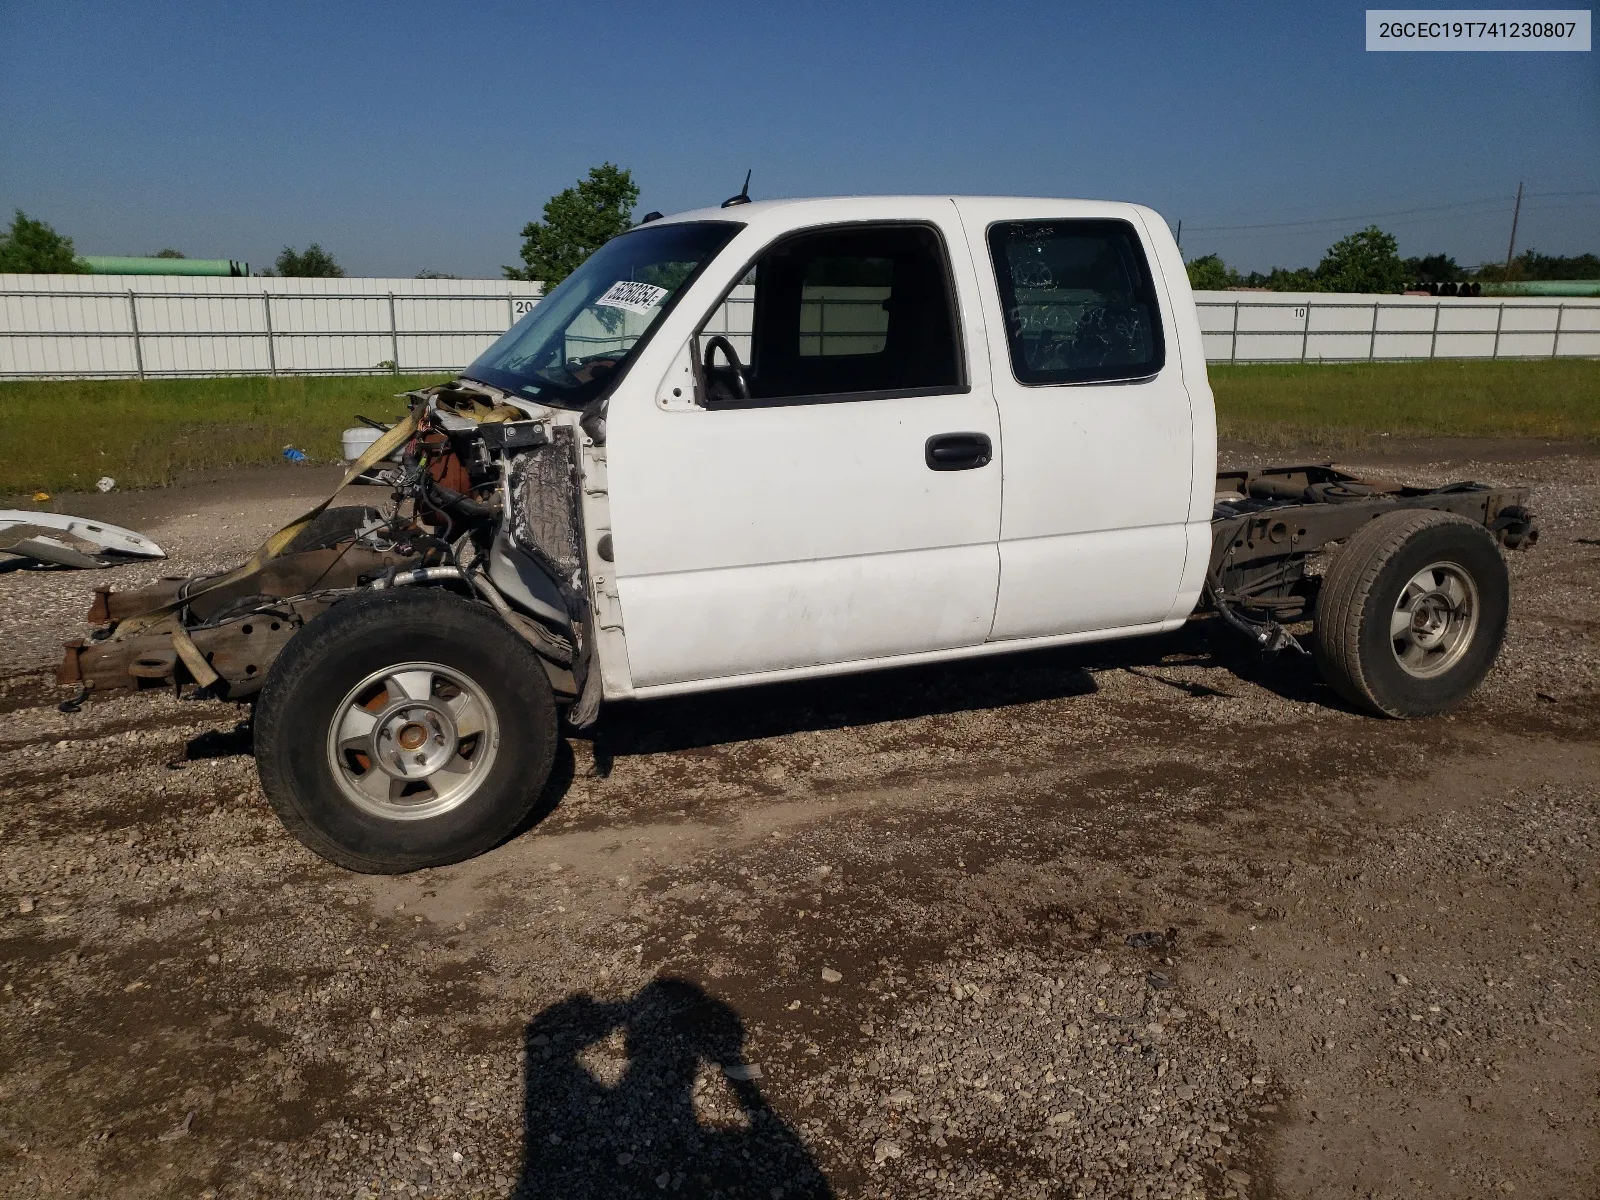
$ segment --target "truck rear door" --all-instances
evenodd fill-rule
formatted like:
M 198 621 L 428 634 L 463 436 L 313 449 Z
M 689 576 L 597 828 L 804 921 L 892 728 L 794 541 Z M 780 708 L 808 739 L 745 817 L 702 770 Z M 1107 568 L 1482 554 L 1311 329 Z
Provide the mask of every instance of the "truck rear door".
M 999 593 L 991 641 L 1145 626 L 1163 621 L 1172 612 L 1184 570 L 1193 476 L 1194 433 L 1167 290 L 1153 271 L 1155 259 L 1139 209 L 1065 202 L 965 199 L 958 201 L 978 273 L 1004 451 Z

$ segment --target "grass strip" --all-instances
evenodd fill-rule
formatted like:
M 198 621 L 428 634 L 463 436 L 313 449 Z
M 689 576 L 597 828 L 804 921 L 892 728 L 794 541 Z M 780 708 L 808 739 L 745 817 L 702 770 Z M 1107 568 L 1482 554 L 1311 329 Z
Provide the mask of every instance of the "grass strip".
M 286 445 L 303 451 L 312 461 L 333 462 L 340 458 L 340 431 L 357 424 L 356 414 L 392 421 L 405 412 L 397 392 L 442 380 L 448 376 L 376 376 L 234 377 L 187 379 L 0 381 L 0 493 L 91 489 L 102 475 L 114 478 L 119 489 L 170 485 L 186 473 L 281 462 Z
M 0 381 L 0 493 L 89 489 L 107 474 L 122 488 L 169 485 L 187 473 L 280 462 L 285 445 L 301 449 L 314 461 L 332 462 L 339 457 L 339 435 L 360 414 L 391 421 L 404 411 L 395 393 L 442 380 L 445 376 L 308 376 L 135 380 Z M 1272 448 L 1372 448 L 1386 435 L 1420 437 L 1519 437 L 1600 441 L 1600 360 L 1440 361 L 1402 363 L 1213 365 L 1209 368 L 1221 436 Z
M 1432 361 L 1392 363 L 1212 365 L 1208 372 L 1216 400 L 1220 436 L 1270 447 L 1370 447 L 1385 435 L 1415 437 L 1522 437 L 1582 441 L 1600 440 L 1600 360 L 1567 359 L 1543 361 Z

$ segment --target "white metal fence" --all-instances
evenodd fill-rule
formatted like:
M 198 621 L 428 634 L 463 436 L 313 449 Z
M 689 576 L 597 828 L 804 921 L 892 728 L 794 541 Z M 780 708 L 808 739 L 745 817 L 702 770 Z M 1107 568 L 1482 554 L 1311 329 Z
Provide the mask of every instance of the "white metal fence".
M 0 378 L 457 372 L 538 301 L 539 284 L 498 280 L 334 279 L 0 275 Z M 1200 292 L 1196 294 L 1208 361 L 1249 362 L 1600 357 L 1600 300 L 1502 299 Z M 807 337 L 863 337 L 847 296 L 808 315 Z M 709 325 L 714 332 L 727 332 L 746 354 L 750 303 L 740 287 Z M 590 340 L 606 344 L 619 333 L 596 327 Z
M 1529 359 L 1567 357 L 1600 357 L 1600 300 L 1529 298 L 1447 298 L 1299 293 L 1196 292 L 1207 360 L 1213 362 L 1353 361 L 1423 359 Z
M 538 301 L 539 284 L 500 280 L 322 279 L 0 275 L 0 377 L 127 377 L 246 374 L 428 373 L 458 371 Z

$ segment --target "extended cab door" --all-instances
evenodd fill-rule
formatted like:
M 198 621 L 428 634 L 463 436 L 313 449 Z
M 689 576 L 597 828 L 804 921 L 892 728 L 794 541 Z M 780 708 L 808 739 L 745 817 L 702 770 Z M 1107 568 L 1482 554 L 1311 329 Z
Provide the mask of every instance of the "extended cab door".
M 608 454 L 616 570 L 632 685 L 636 691 L 979 645 L 989 634 L 996 599 L 1001 494 L 999 424 L 989 382 L 975 275 L 952 202 L 931 200 L 856 203 L 866 219 L 786 229 L 756 222 L 723 253 L 739 256 L 724 282 L 690 296 L 706 319 L 682 348 L 657 396 L 635 395 L 609 422 Z M 980 353 L 969 356 L 963 337 L 976 338 Z M 892 220 L 870 219 L 880 207 Z
M 1057 201 L 958 200 L 980 277 L 1004 448 L 1003 515 L 1000 537 L 1001 580 L 992 640 L 1007 640 L 1149 626 L 1165 621 L 1175 610 L 1189 549 L 1196 441 L 1177 343 L 1175 318 L 1140 209 Z

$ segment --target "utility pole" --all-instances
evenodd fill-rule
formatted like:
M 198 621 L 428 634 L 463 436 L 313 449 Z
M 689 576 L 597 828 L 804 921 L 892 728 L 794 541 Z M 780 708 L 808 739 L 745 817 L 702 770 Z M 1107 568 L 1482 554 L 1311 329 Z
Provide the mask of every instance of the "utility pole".
M 1520 205 L 1523 194 L 1523 184 L 1520 180 L 1514 209 L 1513 222 L 1511 229 L 1510 242 L 1505 267 L 1505 277 L 1509 281 L 1512 265 L 1518 224 L 1520 213 Z

